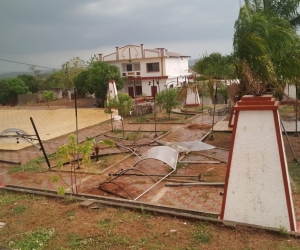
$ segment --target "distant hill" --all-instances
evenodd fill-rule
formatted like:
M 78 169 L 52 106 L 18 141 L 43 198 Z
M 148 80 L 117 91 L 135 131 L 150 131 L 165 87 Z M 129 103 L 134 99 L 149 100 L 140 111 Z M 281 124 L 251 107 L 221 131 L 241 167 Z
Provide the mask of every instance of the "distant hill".
M 4 73 L 0 74 L 0 79 L 10 78 L 14 78 L 20 75 L 24 75 L 23 74 L 35 76 L 35 74 L 31 71 L 25 71 L 23 72 L 14 72 Z M 43 70 L 39 73 L 44 74 L 50 73 L 53 71 L 49 70 Z
M 19 75 L 25 74 L 30 75 L 34 75 L 34 73 L 29 71 L 27 72 L 16 72 L 4 73 L 0 74 L 0 79 L 9 78 L 14 78 L 18 76 Z

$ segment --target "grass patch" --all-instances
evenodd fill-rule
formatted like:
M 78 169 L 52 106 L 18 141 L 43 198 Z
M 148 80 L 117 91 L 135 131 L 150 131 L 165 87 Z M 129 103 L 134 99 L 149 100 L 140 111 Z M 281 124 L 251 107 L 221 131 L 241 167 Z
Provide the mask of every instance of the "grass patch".
M 135 121 L 135 122 L 140 123 L 145 123 L 147 120 L 148 119 L 144 116 L 140 116 L 142 117 L 137 117 Z
M 207 226 L 203 223 L 198 223 L 195 227 L 193 231 L 191 232 L 192 234 L 192 236 L 195 242 L 204 243 L 210 243 L 212 236 L 210 232 L 208 231 Z
M 139 128 L 139 130 L 132 132 L 130 132 L 126 133 L 126 137 L 130 140 L 136 140 L 141 138 L 141 134 L 142 134 L 140 130 Z
M 68 211 L 66 215 L 69 217 L 71 217 L 75 216 L 75 210 L 71 210 L 69 211 Z
M 164 111 L 163 111 L 156 114 L 156 121 L 159 123 L 186 123 L 187 119 L 188 119 L 194 116 L 195 115 L 189 114 L 180 114 L 172 112 L 171 112 L 170 117 L 169 119 L 169 115 Z M 154 114 L 149 114 L 147 115 L 135 118 L 134 122 L 143 123 L 154 123 Z
M 281 106 L 279 109 L 280 114 L 281 113 L 292 112 L 295 110 L 294 107 L 294 105 L 283 105 L 285 106 Z
M 109 218 L 105 218 L 104 220 L 100 221 L 98 225 L 102 228 L 108 229 L 112 229 L 113 228 L 113 224 L 114 224 L 112 220 Z
M 202 106 L 198 106 L 200 107 L 189 107 L 186 109 L 187 108 L 183 108 L 183 110 L 192 111 L 202 112 Z M 204 105 L 203 108 L 203 110 L 212 110 L 213 108 L 212 106 Z
M 26 164 L 21 165 L 17 165 L 13 167 L 8 171 L 9 173 L 24 172 L 43 172 L 48 170 L 43 167 L 44 162 L 45 163 L 47 162 L 43 156 L 29 162 Z M 56 157 L 55 154 L 52 154 L 48 156 L 48 160 L 53 159 Z
M 296 193 L 300 193 L 300 165 L 298 163 L 294 162 L 289 162 L 288 165 L 289 169 L 289 173 L 294 183 L 293 184 L 293 192 Z
M 37 250 L 42 249 L 46 249 L 47 244 L 53 237 L 55 233 L 54 229 L 37 229 L 37 230 L 30 232 L 28 232 L 21 235 L 25 238 L 13 244 L 14 249 L 30 250 L 35 249 Z
M 0 203 L 0 207 L 3 205 L 13 204 L 21 200 L 38 200 L 45 199 L 44 197 L 40 196 L 31 195 L 27 194 L 11 193 L 3 190 L 0 190 L 0 198 L 1 196 Z
M 106 168 L 119 161 L 128 155 L 128 154 L 124 153 L 126 154 L 117 154 L 111 155 L 99 156 L 99 159 L 97 165 L 100 168 L 96 170 L 102 170 Z M 92 166 L 88 166 L 87 169 L 88 170 L 92 171 L 93 170 L 93 166 L 91 165 Z
M 143 217 L 147 219 L 152 218 L 152 214 L 150 212 L 146 211 L 144 207 L 143 206 L 142 204 L 141 207 L 141 212 Z
M 18 195 L 10 193 L 4 191 L 0 191 L 1 197 L 0 202 L 0 206 L 3 205 L 9 204 L 13 204 L 20 200 L 25 199 L 28 197 L 25 195 Z
M 21 214 L 25 212 L 26 211 L 26 207 L 22 206 L 17 206 L 13 208 L 13 212 L 16 214 Z
M 64 205 L 68 205 L 73 204 L 78 202 L 78 201 L 75 197 L 71 196 L 69 196 L 67 197 L 62 200 L 62 204 Z
M 80 249 L 82 248 L 83 250 L 84 245 L 85 245 L 82 239 L 80 239 L 80 237 L 75 233 L 73 233 L 69 235 L 68 238 L 69 246 L 70 246 L 74 249 Z

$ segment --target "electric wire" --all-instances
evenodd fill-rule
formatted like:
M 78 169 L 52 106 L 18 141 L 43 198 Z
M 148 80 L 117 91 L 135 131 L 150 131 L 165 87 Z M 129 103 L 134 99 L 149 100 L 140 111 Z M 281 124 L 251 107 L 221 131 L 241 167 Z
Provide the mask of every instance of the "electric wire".
M 43 66 L 37 65 L 26 63 L 13 61 L 4 59 L 0 59 L 0 61 L 8 62 L 12 63 L 21 64 L 25 65 L 38 67 L 41 68 L 51 69 L 56 70 L 61 70 L 59 69 L 54 68 Z

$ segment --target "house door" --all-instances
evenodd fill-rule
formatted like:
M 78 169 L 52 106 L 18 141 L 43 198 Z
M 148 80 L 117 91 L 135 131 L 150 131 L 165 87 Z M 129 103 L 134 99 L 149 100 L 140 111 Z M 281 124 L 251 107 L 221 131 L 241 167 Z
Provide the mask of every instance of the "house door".
M 157 86 L 151 86 L 151 96 L 154 97 L 157 93 Z
M 128 93 L 131 98 L 134 98 L 134 88 L 132 87 L 128 87 Z

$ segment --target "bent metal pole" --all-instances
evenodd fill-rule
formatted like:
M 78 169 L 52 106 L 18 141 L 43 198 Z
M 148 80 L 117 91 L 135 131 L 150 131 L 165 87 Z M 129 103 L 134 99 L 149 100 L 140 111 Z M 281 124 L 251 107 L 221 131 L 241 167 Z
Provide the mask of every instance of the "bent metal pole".
M 40 138 L 37 130 L 33 120 L 31 116 L 30 119 L 31 122 L 37 137 L 40 145 L 41 147 L 41 149 L 43 153 L 47 163 L 49 169 L 51 168 L 49 160 L 47 156 L 41 140 Z

